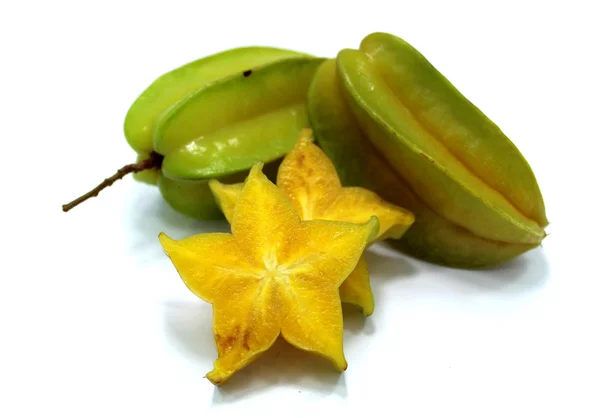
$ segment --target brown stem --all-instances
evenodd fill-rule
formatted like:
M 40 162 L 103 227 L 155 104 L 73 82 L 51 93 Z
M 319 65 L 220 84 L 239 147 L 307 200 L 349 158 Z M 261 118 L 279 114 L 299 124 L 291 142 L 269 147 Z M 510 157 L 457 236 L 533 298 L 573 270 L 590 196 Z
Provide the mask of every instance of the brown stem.
M 136 163 L 126 165 L 118 170 L 114 175 L 106 179 L 96 187 L 90 191 L 69 203 L 62 206 L 63 211 L 67 212 L 88 199 L 96 196 L 104 189 L 110 186 L 116 181 L 131 173 L 135 173 L 154 168 L 160 168 L 162 163 L 163 157 L 159 154 L 152 152 L 148 158 Z

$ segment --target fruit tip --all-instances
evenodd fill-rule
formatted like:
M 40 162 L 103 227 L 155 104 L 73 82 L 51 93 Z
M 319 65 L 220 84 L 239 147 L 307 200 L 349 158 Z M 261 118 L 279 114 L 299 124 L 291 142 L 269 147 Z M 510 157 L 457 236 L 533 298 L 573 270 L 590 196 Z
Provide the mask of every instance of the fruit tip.
M 219 386 L 223 384 L 227 379 L 222 377 L 215 377 L 214 375 L 215 371 L 213 370 L 205 375 L 204 378 L 205 378 L 214 385 L 217 386 Z
M 250 171 L 250 175 L 248 177 L 251 175 L 263 174 L 262 173 L 264 167 L 264 163 L 263 161 L 259 161 L 259 162 L 254 163 Z
M 168 236 L 165 232 L 160 232 L 158 235 L 158 239 L 164 250 L 165 249 L 166 251 L 166 246 L 173 243 L 174 241 L 173 239 Z
M 209 188 L 213 193 L 214 194 L 216 189 L 220 188 L 222 185 L 222 183 L 216 179 L 210 179 L 207 184 L 208 184 Z
M 300 132 L 299 136 L 299 140 L 304 140 L 312 142 L 314 141 L 313 132 L 312 128 L 308 127 L 304 127 Z

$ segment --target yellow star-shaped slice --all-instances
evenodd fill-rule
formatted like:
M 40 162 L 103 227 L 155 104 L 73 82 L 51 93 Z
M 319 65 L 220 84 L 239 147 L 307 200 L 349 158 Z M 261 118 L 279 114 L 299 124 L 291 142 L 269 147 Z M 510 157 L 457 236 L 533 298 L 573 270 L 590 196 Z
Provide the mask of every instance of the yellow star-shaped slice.
M 312 142 L 311 129 L 304 129 L 295 146 L 282 161 L 277 174 L 277 185 L 290 200 L 303 220 L 313 220 L 317 219 L 347 222 L 360 224 L 366 222 L 371 216 L 377 216 L 380 225 L 379 231 L 370 243 L 388 238 L 399 239 L 414 222 L 414 215 L 409 211 L 385 201 L 372 191 L 358 187 L 343 187 L 332 162 L 320 148 Z M 365 316 L 372 315 L 374 308 L 374 300 L 366 261 L 362 256 L 356 267 L 342 284 L 339 291 L 342 301 L 359 306 Z M 217 201 L 227 220 L 231 221 L 242 187 L 242 183 L 226 184 L 211 179 L 209 185 Z
M 162 232 L 158 238 L 184 282 L 193 293 L 213 306 L 213 326 L 218 358 L 207 378 L 215 384 L 221 384 L 236 372 L 254 360 L 271 346 L 280 334 L 292 345 L 328 358 L 342 372 L 347 366 L 343 350 L 343 322 L 339 287 L 356 266 L 366 246 L 378 232 L 378 221 L 375 216 L 360 224 L 321 220 L 303 221 L 287 196 L 262 174 L 262 164 L 256 164 L 240 189 L 235 207 L 230 214 L 232 233 L 206 233 L 179 240 L 171 239 Z

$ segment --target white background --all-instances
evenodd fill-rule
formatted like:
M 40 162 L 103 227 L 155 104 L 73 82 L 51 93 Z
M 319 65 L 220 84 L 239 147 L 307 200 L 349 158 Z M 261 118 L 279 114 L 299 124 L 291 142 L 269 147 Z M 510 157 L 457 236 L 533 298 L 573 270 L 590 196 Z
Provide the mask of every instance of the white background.
M 537 416 L 600 417 L 599 325 L 600 309 L 598 164 L 600 107 L 598 14 L 593 1 L 483 2 L 374 1 L 228 2 L 131 1 L 83 2 L 52 1 L 4 1 L 0 7 L 0 109 L 2 156 L 2 225 L 0 285 L 0 417 L 183 417 L 272 415 L 287 416 L 368 414 L 382 416 L 532 417 Z M 543 247 L 493 271 L 471 272 L 441 268 L 405 257 L 380 244 L 367 254 L 377 305 L 375 314 L 365 322 L 355 313 L 346 314 L 345 349 L 350 368 L 341 376 L 332 371 L 329 364 L 281 344 L 218 390 L 203 378 L 215 358 L 210 307 L 191 295 L 162 251 L 156 236 L 163 230 L 175 238 L 227 227 L 222 223 L 200 223 L 173 212 L 163 203 L 157 189 L 126 179 L 66 215 L 59 207 L 136 157 L 123 138 L 122 125 L 126 111 L 138 94 L 157 76 L 187 62 L 224 49 L 253 44 L 272 45 L 331 57 L 344 47 L 355 48 L 366 34 L 384 30 L 407 39 L 508 134 L 533 166 L 544 195 L 551 224 Z

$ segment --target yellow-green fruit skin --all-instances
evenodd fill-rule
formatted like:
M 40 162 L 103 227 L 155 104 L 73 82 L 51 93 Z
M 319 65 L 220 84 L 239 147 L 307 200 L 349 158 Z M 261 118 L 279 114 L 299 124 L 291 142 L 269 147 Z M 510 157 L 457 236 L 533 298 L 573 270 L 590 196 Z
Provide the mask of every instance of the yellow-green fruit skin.
M 402 39 L 386 33 L 373 33 L 363 39 L 359 48 L 374 64 L 382 79 L 419 125 L 430 133 L 432 137 L 464 166 L 487 185 L 501 195 L 521 213 L 543 227 L 548 224 L 543 198 L 534 174 L 526 159 L 500 128 L 467 99 L 418 51 Z M 417 137 L 410 138 L 416 144 Z
M 162 75 L 152 82 L 137 98 L 127 112 L 124 123 L 124 133 L 129 144 L 137 153 L 146 154 L 153 150 L 153 135 L 156 121 L 162 113 L 189 94 L 214 81 L 267 63 L 287 58 L 308 55 L 300 52 L 270 47 L 258 46 L 250 46 L 230 49 L 207 56 L 176 68 Z
M 148 158 L 151 152 L 156 152 L 154 134 L 164 120 L 161 116 L 174 108 L 182 109 L 181 103 L 189 96 L 209 86 L 209 91 L 218 90 L 222 79 L 243 78 L 257 68 L 267 68 L 271 64 L 293 58 L 312 59 L 312 55 L 290 50 L 260 46 L 251 46 L 226 50 L 191 62 L 166 73 L 154 80 L 134 102 L 125 117 L 124 128 L 126 140 L 137 153 L 137 162 Z M 132 174 L 136 181 L 157 186 L 166 203 L 175 210 L 190 217 L 205 220 L 221 219 L 222 216 L 205 181 L 184 176 L 169 178 L 165 174 L 164 166 Z M 206 154 L 204 161 L 191 161 L 192 165 L 206 173 L 211 169 L 206 166 L 212 164 L 213 171 L 206 176 L 222 179 L 233 178 L 242 182 L 255 159 L 263 157 L 269 161 L 275 160 L 287 150 L 271 146 L 271 153 L 265 156 L 263 144 L 243 142 L 246 138 L 239 135 L 235 144 L 223 129 L 221 137 L 216 136 L 207 148 L 215 152 Z M 244 125 L 246 137 L 253 131 L 257 138 L 262 135 L 264 141 L 274 137 L 296 137 L 295 129 L 299 130 L 307 124 L 305 100 L 290 108 L 276 109 L 264 116 L 262 121 L 241 121 L 239 125 Z M 259 106 L 255 98 L 244 97 L 240 90 L 237 96 L 230 91 L 229 97 L 235 99 L 220 104 L 215 108 L 201 109 L 202 113 L 218 112 L 225 113 L 241 101 L 248 106 L 256 105 L 257 110 L 264 109 Z M 297 82 L 290 73 L 289 84 L 297 90 L 301 88 L 298 84 L 304 83 L 305 92 L 308 87 L 308 81 Z M 227 161 L 228 152 L 242 154 L 236 161 Z M 180 150 L 179 155 L 186 159 L 185 153 Z M 179 132 L 187 133 L 184 126 Z
M 173 210 L 189 217 L 204 221 L 217 220 L 223 220 L 224 216 L 208 184 L 210 180 L 173 180 L 159 173 L 156 182 L 156 183 L 164 200 Z M 221 182 L 225 184 L 236 184 L 243 183 L 249 174 L 249 170 L 245 170 L 239 172 L 217 178 Z M 275 182 L 277 170 L 281 162 L 281 158 L 265 164 L 263 168 L 263 174 L 273 182 Z
M 217 220 L 223 218 L 222 214 L 213 197 L 206 180 L 184 181 L 170 179 L 161 174 L 158 181 L 158 186 L 161 194 L 166 203 L 174 210 L 184 215 L 201 220 Z
M 250 74 L 238 74 L 217 81 L 189 95 L 163 114 L 158 120 L 154 137 L 154 148 L 159 154 L 164 155 L 163 174 L 174 179 L 209 179 L 246 169 L 258 162 L 269 162 L 281 157 L 293 147 L 301 130 L 307 127 L 306 94 L 314 73 L 324 59 L 309 57 L 292 57 L 252 69 Z
M 457 268 L 484 268 L 504 263 L 539 245 L 537 244 L 505 243 L 482 238 L 442 217 L 423 202 L 420 198 L 405 182 L 379 150 L 372 143 L 362 130 L 346 99 L 345 87 L 341 82 L 335 60 L 331 59 L 321 65 L 314 78 L 309 90 L 309 117 L 317 142 L 332 160 L 344 184 L 348 186 L 358 186 L 370 188 L 385 199 L 410 210 L 415 214 L 416 220 L 400 241 L 388 240 L 392 245 L 409 254 L 429 262 Z

